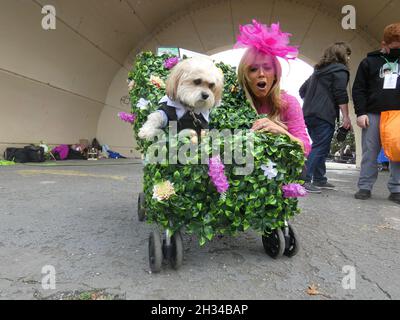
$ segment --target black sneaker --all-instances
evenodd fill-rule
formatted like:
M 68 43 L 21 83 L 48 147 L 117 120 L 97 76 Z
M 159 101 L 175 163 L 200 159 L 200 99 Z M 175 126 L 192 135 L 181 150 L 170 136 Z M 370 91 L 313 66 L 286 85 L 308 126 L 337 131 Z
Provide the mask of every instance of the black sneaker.
M 307 192 L 312 193 L 319 193 L 317 194 L 321 193 L 321 190 L 309 182 L 305 182 L 303 186 L 306 190 Z
M 400 204 L 400 193 L 391 193 L 388 199 L 398 204 Z
M 369 190 L 363 189 L 359 189 L 359 190 L 354 196 L 356 199 L 365 200 L 369 199 L 371 196 L 371 191 Z
M 332 190 L 335 189 L 335 186 L 332 184 L 328 182 L 315 182 L 314 180 L 313 185 L 314 186 L 318 188 L 324 189 L 328 189 Z

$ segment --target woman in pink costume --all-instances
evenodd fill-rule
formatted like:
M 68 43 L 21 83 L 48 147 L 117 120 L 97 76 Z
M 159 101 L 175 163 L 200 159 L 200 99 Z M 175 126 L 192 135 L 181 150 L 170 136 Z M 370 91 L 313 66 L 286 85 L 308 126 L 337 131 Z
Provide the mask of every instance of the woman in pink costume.
M 273 24 L 269 27 L 254 20 L 251 25 L 240 26 L 240 33 L 237 39 L 236 48 L 247 48 L 240 62 L 238 69 L 238 79 L 240 84 L 253 108 L 260 114 L 265 114 L 266 117 L 255 121 L 251 130 L 257 131 L 261 130 L 275 134 L 285 134 L 300 145 L 307 156 L 310 151 L 310 141 L 307 133 L 302 111 L 301 107 L 296 98 L 288 94 L 280 89 L 280 83 L 282 71 L 277 56 L 287 60 L 297 58 L 298 51 L 296 47 L 289 46 L 289 34 L 281 31 L 278 24 Z

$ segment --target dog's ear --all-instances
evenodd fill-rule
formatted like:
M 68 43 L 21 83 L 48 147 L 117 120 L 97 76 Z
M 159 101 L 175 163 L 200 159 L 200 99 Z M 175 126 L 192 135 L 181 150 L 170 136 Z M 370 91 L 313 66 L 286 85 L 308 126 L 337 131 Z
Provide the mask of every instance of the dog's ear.
M 220 103 L 221 103 L 223 90 L 224 88 L 224 76 L 222 70 L 219 68 L 217 68 L 217 73 L 215 91 L 215 103 L 217 107 Z
M 169 98 L 174 101 L 177 99 L 177 90 L 180 80 L 180 79 L 184 73 L 184 67 L 185 61 L 180 61 L 171 71 L 171 72 L 166 81 L 166 93 Z

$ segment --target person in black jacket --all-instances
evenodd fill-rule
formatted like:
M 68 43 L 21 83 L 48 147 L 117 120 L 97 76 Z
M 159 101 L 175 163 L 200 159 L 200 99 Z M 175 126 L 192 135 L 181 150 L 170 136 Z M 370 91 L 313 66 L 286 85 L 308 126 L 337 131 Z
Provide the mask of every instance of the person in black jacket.
M 326 49 L 322 58 L 314 68 L 314 72 L 306 82 L 300 88 L 300 96 L 304 99 L 303 112 L 308 131 L 312 141 L 312 149 L 308 157 L 306 164 L 306 173 L 304 178 L 305 182 L 304 186 L 308 192 L 315 193 L 321 193 L 321 188 L 328 189 L 333 189 L 335 186 L 327 181 L 325 162 L 330 150 L 331 143 L 335 129 L 335 122 L 339 117 L 339 109 L 341 110 L 343 118 L 342 128 L 351 129 L 351 123 L 348 110 L 348 100 L 347 87 L 349 79 L 348 60 L 351 54 L 351 49 L 345 42 L 338 42 L 333 44 Z
M 377 157 L 381 149 L 380 130 L 380 116 L 382 111 L 396 110 L 400 110 L 400 81 L 397 80 L 400 73 L 399 63 L 400 57 L 400 23 L 396 23 L 388 26 L 384 29 L 384 35 L 382 43 L 382 49 L 368 54 L 366 58 L 361 61 L 357 73 L 353 86 L 352 93 L 357 120 L 357 125 L 362 128 L 362 154 L 361 169 L 358 184 L 359 191 L 354 195 L 356 199 L 366 200 L 371 197 L 371 191 L 378 175 Z M 393 201 L 400 204 L 400 162 L 396 162 L 390 161 L 390 178 L 388 184 L 388 188 L 390 192 L 389 200 Z

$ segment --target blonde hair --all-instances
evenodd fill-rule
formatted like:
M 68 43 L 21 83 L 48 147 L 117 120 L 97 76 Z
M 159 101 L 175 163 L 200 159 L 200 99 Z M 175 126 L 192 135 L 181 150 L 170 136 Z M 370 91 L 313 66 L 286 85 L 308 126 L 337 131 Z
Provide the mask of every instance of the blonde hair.
M 246 96 L 252 107 L 256 110 L 256 99 L 250 88 L 248 74 L 252 63 L 258 55 L 267 55 L 252 48 L 247 49 L 242 57 L 238 67 L 238 80 L 239 84 L 244 91 Z M 275 80 L 269 92 L 267 97 L 267 101 L 271 109 L 269 116 L 272 120 L 278 120 L 282 109 L 284 107 L 281 98 L 280 79 L 281 81 L 282 70 L 279 62 L 276 57 L 271 55 L 275 72 Z

